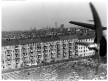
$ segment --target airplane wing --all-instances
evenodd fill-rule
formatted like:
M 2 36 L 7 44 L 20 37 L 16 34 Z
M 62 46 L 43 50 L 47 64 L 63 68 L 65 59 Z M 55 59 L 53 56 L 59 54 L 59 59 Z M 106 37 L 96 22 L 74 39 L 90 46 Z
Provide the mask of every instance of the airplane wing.
M 93 24 L 83 23 L 79 22 L 71 21 L 69 23 L 77 25 L 82 26 L 86 28 L 89 28 L 95 30 L 95 39 L 94 43 L 99 43 L 102 38 L 103 34 L 102 30 L 106 28 L 102 27 L 100 19 L 98 14 L 95 8 L 92 3 L 90 3 L 90 7 L 92 12 L 94 22 L 94 26 Z
M 94 20 L 87 20 L 90 22 L 94 22 Z
M 95 30 L 95 25 L 93 24 L 84 23 L 75 21 L 71 21 L 68 23 L 73 24 L 87 28 L 89 28 Z M 106 27 L 102 27 L 102 30 L 106 30 L 108 28 Z
M 93 24 L 84 23 L 72 21 L 68 22 L 72 24 L 73 24 L 87 28 L 89 28 L 95 30 L 95 37 L 94 44 L 92 44 L 85 42 L 75 42 L 78 44 L 86 46 L 90 49 L 94 49 L 95 50 L 95 54 L 98 56 L 96 56 L 98 60 L 97 72 L 98 74 L 98 67 L 100 63 L 100 56 L 101 55 L 102 57 L 102 53 L 101 52 L 105 52 L 101 50 L 103 49 L 102 46 L 102 41 L 104 36 L 103 35 L 103 30 L 106 28 L 102 27 L 102 26 L 99 16 L 95 8 L 92 3 L 90 3 L 90 7 L 92 12 L 94 22 L 94 26 Z M 99 45 L 100 43 L 100 47 Z M 99 52 L 100 54 L 99 56 Z M 104 44 L 105 44 L 105 43 L 104 42 Z M 99 49 L 100 49 L 100 50 L 99 51 Z

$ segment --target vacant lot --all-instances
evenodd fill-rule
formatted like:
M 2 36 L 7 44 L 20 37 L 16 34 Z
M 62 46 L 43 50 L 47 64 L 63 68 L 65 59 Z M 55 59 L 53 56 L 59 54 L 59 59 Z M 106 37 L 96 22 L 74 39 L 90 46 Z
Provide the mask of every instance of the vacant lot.
M 52 81 L 56 81 L 55 80 L 61 81 L 66 80 L 64 81 L 69 80 L 79 80 L 83 79 L 84 80 L 89 79 L 87 80 L 97 79 L 106 80 L 107 78 L 107 65 L 105 64 L 100 64 L 99 68 L 99 72 L 100 73 L 96 74 L 96 70 L 95 65 L 97 64 L 93 61 L 94 62 L 90 63 L 86 60 L 82 60 L 74 62 L 69 61 L 71 62 L 67 62 L 56 64 L 45 66 L 34 68 L 26 70 L 18 71 L 10 73 L 6 73 L 2 75 L 2 78 L 5 79 L 30 79 L 38 81 L 45 81 L 45 78 L 48 81 L 54 80 Z

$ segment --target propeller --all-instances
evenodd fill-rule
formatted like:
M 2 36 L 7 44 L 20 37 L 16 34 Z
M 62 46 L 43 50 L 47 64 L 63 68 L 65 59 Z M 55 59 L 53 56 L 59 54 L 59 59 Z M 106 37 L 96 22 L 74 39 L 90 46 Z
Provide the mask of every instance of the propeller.
M 93 16 L 94 22 L 95 26 L 94 24 L 95 28 L 95 36 L 96 34 L 95 41 L 93 42 L 98 43 L 99 43 L 101 39 L 103 34 L 102 31 L 102 27 L 100 19 L 98 14 L 95 8 L 91 2 L 90 5 Z
M 90 7 L 92 12 L 94 21 L 94 26 L 93 24 L 91 25 L 92 24 L 83 23 L 79 22 L 71 21 L 69 23 L 81 26 L 95 30 L 95 38 L 94 42 L 95 44 L 99 44 L 101 40 L 103 35 L 102 30 L 106 28 L 102 27 L 100 19 L 98 14 L 95 8 L 92 3 L 90 3 Z M 77 44 L 86 45 L 84 46 L 88 46 L 92 43 L 82 42 L 78 42 L 80 43 L 76 42 Z
M 98 59 L 98 67 L 100 65 L 100 57 L 99 54 L 100 54 L 100 48 L 101 46 L 105 46 L 106 41 L 105 43 L 103 41 L 105 41 L 105 40 L 103 40 L 104 39 L 104 36 L 103 36 L 103 30 L 106 30 L 107 28 L 102 26 L 102 24 L 101 24 L 101 20 L 100 20 L 99 16 L 95 8 L 91 2 L 89 3 L 93 17 L 94 25 L 93 24 L 83 23 L 82 22 L 70 21 L 69 23 L 71 23 L 71 24 L 75 24 L 75 25 L 81 26 L 86 28 L 89 28 L 95 30 L 95 39 L 94 39 L 94 43 L 87 43 L 87 42 L 76 42 L 76 44 L 84 45 L 84 46 L 87 46 L 89 49 L 94 49 L 95 50 L 95 54 L 97 55 L 97 59 Z M 104 43 L 104 45 L 102 43 Z M 107 49 L 105 48 L 105 50 Z M 93 46 L 94 45 L 94 46 Z M 93 46 L 93 47 L 92 46 Z M 95 48 L 95 49 L 94 48 Z M 101 48 L 102 49 L 102 48 Z

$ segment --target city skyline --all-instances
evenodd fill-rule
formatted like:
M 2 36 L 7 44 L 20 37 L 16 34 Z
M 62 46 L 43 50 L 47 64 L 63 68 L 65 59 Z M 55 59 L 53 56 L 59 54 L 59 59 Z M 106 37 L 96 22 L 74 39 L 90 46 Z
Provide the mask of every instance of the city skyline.
M 92 16 L 91 11 L 89 7 L 89 2 L 72 2 L 46 2 L 26 1 L 11 1 L 9 2 L 3 2 L 2 9 L 2 29 L 3 31 L 18 30 L 28 30 L 35 27 L 37 29 L 46 28 L 48 26 L 52 28 L 53 27 L 55 27 L 55 22 L 57 22 L 57 24 L 58 28 L 61 24 L 64 24 L 65 27 L 72 27 L 76 25 L 69 24 L 69 21 L 73 20 L 78 21 L 90 23 L 93 23 L 88 21 L 93 19 Z M 107 5 L 104 1 L 103 3 L 99 2 L 93 2 L 98 12 L 101 19 L 102 23 L 103 26 L 107 26 Z

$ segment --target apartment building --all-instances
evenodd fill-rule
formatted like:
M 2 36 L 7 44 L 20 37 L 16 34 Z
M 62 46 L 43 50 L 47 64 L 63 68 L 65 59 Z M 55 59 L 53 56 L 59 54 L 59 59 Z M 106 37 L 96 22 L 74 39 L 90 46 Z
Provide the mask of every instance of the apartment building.
M 75 47 L 76 55 L 83 57 L 83 56 L 87 56 L 95 54 L 95 50 L 91 50 L 87 48 L 89 47 L 83 45 L 77 44 Z M 90 36 L 86 37 L 88 36 L 84 37 L 80 38 L 82 37 L 80 37 L 77 42 L 84 42 L 93 43 L 94 41 L 94 37 L 93 36 L 89 37 Z
M 54 38 L 55 37 L 51 38 L 52 37 L 48 38 L 40 38 L 35 40 L 34 42 L 24 43 L 12 45 L 11 44 L 9 45 L 2 46 L 2 70 L 5 71 L 3 70 L 15 69 L 28 66 L 36 65 L 44 63 L 56 62 L 57 61 L 64 60 L 72 58 L 87 56 L 94 54 L 95 54 L 94 50 L 89 50 L 88 47 L 80 45 L 78 45 L 74 42 L 94 42 L 94 36 L 89 35 L 87 36 L 68 35 L 66 36 L 61 36 Z
M 77 38 L 72 39 L 71 37 L 71 39 L 59 40 L 53 41 L 41 42 L 31 43 L 23 45 L 14 45 L 6 46 L 2 46 L 2 68 L 3 70 L 12 69 L 24 67 L 28 66 L 35 65 L 43 63 L 47 63 L 53 61 L 53 62 L 61 60 L 68 59 L 73 55 L 75 54 L 75 50 L 74 43 L 77 39 Z

